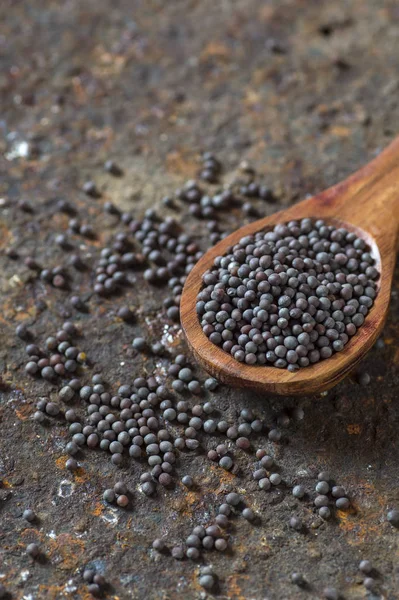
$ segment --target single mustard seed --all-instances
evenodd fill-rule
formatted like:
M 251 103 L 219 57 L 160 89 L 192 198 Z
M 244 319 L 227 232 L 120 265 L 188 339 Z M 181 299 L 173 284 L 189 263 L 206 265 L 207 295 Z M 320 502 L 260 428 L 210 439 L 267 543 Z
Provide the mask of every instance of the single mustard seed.
M 154 540 L 152 544 L 153 549 L 159 552 L 162 552 L 166 550 L 166 545 L 164 541 L 158 538 Z
M 318 513 L 321 518 L 325 520 L 329 520 L 331 517 L 331 513 L 330 509 L 326 506 L 322 506 L 324 507 L 319 508 Z
M 372 572 L 373 568 L 372 563 L 368 560 L 362 560 L 359 564 L 359 570 L 366 574 L 370 574 Z
M 293 496 L 297 498 L 303 498 L 305 494 L 305 489 L 303 485 L 295 485 L 292 491 Z
M 35 521 L 36 517 L 35 513 L 30 509 L 26 509 L 23 513 L 23 517 L 26 521 L 31 522 Z
M 251 522 L 255 520 L 256 516 L 253 510 L 249 508 L 244 508 L 243 512 L 242 510 L 242 515 L 247 521 Z
M 262 478 L 258 483 L 260 489 L 268 491 L 271 487 L 271 483 L 269 479 L 270 478 Z
M 374 578 L 370 577 L 366 577 L 363 582 L 363 584 L 366 589 L 371 591 L 375 589 L 376 587 L 376 581 Z
M 325 481 L 321 481 L 319 482 L 318 482 L 315 488 L 316 492 L 317 492 L 320 494 L 326 494 L 330 491 L 330 487 L 328 483 Z
M 335 503 L 338 510 L 348 510 L 350 506 L 350 502 L 348 498 L 344 497 L 340 497 L 342 498 L 338 498 Z
M 35 558 L 39 555 L 40 551 L 39 546 L 35 543 L 30 543 L 26 548 L 26 553 L 33 558 Z
M 269 477 L 271 484 L 276 486 L 280 484 L 282 481 L 281 475 L 277 473 L 272 473 Z
M 78 462 L 73 458 L 68 458 L 65 464 L 66 469 L 70 471 L 74 471 L 78 469 Z
M 192 488 L 194 484 L 194 481 L 192 477 L 187 475 L 183 477 L 181 481 L 182 481 L 183 485 L 188 488 Z
M 301 531 L 303 527 L 303 524 L 301 520 L 297 517 L 294 516 L 290 518 L 289 522 L 289 526 L 293 529 L 297 531 Z
M 215 580 L 213 576 L 209 574 L 205 574 L 207 575 L 201 575 L 199 579 L 199 582 L 200 586 L 207 590 L 211 590 L 214 586 L 215 584 Z
M 340 595 L 337 589 L 336 588 L 328 587 L 323 590 L 323 596 L 325 599 L 326 600 L 339 600 L 339 597 Z
M 395 508 L 388 511 L 387 516 L 387 520 L 393 527 L 398 528 L 399 528 L 399 510 Z
M 234 492 L 230 492 L 232 493 L 227 494 L 226 498 L 226 502 L 227 504 L 232 506 L 236 506 L 240 503 L 241 499 L 241 496 L 238 494 Z
M 302 574 L 295 572 L 291 574 L 291 582 L 299 587 L 305 587 L 307 582 L 306 581 L 306 580 Z

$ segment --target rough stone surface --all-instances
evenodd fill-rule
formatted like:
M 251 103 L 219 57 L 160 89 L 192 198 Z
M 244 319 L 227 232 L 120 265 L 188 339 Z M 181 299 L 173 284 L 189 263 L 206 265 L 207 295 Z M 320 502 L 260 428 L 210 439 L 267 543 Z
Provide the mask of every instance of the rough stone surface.
M 228 174 L 245 158 L 256 167 L 279 197 L 278 203 L 253 202 L 265 215 L 336 182 L 373 157 L 395 134 L 399 117 L 397 44 L 399 13 L 396 0 L 373 0 L 298 2 L 291 0 L 215 2 L 208 0 L 163 3 L 156 0 L 97 0 L 60 2 L 3 0 L 0 7 L 0 93 L 2 102 L 0 152 L 0 295 L 2 344 L 0 352 L 0 437 L 1 581 L 14 598 L 85 598 L 88 591 L 78 570 L 93 568 L 107 577 L 110 598 L 195 599 L 201 596 L 196 565 L 151 552 L 152 540 L 163 537 L 178 545 L 197 523 L 207 524 L 228 491 L 237 487 L 260 520 L 257 526 L 236 518 L 232 534 L 232 554 L 212 553 L 210 560 L 219 582 L 215 594 L 234 599 L 320 598 L 324 587 L 336 587 L 347 599 L 359 597 L 358 562 L 366 556 L 379 572 L 378 588 L 385 598 L 397 598 L 399 583 L 396 558 L 397 532 L 386 520 L 387 510 L 399 505 L 397 481 L 398 450 L 399 322 L 398 275 L 395 282 L 383 349 L 372 351 L 362 367 L 371 375 L 371 383 L 363 388 L 350 378 L 326 394 L 299 400 L 265 397 L 220 387 L 211 398 L 231 420 L 245 407 L 271 424 L 280 410 L 304 409 L 304 420 L 291 422 L 283 443 L 271 447 L 285 481 L 313 490 L 319 470 L 327 470 L 349 493 L 352 509 L 320 524 L 311 503 L 293 499 L 289 486 L 265 492 L 252 480 L 253 462 L 242 452 L 236 451 L 237 474 L 226 472 L 208 461 L 205 454 L 180 454 L 180 472 L 194 476 L 199 491 L 162 489 L 149 499 L 137 490 L 141 466 L 133 462 L 119 470 L 100 452 L 85 450 L 81 468 L 72 473 L 65 470 L 67 433 L 62 421 L 44 427 L 31 420 L 39 396 L 57 397 L 57 385 L 24 375 L 24 343 L 15 336 L 15 326 L 24 320 L 43 340 L 71 317 L 85 329 L 80 346 L 115 385 L 132 375 L 163 368 L 162 358 L 132 353 L 131 340 L 144 333 L 153 342 L 163 335 L 165 322 L 158 318 L 162 297 L 138 275 L 128 300 L 137 320 L 130 326 L 115 318 L 117 311 L 128 299 L 90 300 L 90 313 L 76 312 L 66 303 L 71 293 L 37 281 L 21 260 L 6 258 L 4 248 L 15 246 L 23 259 L 30 254 L 44 264 L 64 264 L 68 254 L 48 241 L 67 228 L 69 217 L 54 210 L 58 199 L 70 200 L 96 229 L 96 241 L 74 237 L 74 243 L 86 244 L 88 254 L 104 244 L 116 221 L 101 211 L 106 200 L 139 216 L 198 172 L 198 153 L 211 149 L 222 161 Z M 133 507 L 114 512 L 102 502 L 102 493 L 120 478 L 134 491 Z M 306 536 L 288 535 L 286 523 L 294 512 L 309 526 Z M 44 563 L 27 564 L 26 546 L 36 541 L 47 558 Z M 235 209 L 222 214 L 221 223 L 226 230 L 243 223 L 242 213 Z M 207 246 L 208 234 L 203 223 L 187 218 L 187 229 Z M 74 293 L 87 293 L 87 273 L 74 271 Z M 124 177 L 112 177 L 102 166 L 110 158 L 123 169 Z M 310 584 L 307 593 L 291 583 L 291 573 L 300 572 Z M 26 505 L 34 507 L 39 524 L 27 524 L 20 518 Z M 90 198 L 81 189 L 91 179 L 103 198 Z M 171 346 L 179 343 L 178 327 L 167 322 Z M 15 209 L 20 199 L 32 202 L 34 215 Z M 159 213 L 174 214 L 159 203 Z

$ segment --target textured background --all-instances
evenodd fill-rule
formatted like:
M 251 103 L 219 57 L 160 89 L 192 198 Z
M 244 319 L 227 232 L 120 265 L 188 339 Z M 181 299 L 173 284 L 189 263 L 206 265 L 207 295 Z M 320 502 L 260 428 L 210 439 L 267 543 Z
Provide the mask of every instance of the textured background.
M 397 532 L 385 520 L 387 509 L 398 505 L 398 425 L 399 421 L 398 276 L 392 295 L 391 314 L 384 333 L 385 349 L 371 352 L 364 365 L 373 382 L 363 389 L 349 378 L 325 395 L 299 400 L 264 398 L 222 388 L 215 396 L 217 404 L 231 417 L 247 406 L 271 423 L 280 409 L 302 406 L 306 417 L 284 432 L 284 441 L 273 449 L 284 479 L 290 484 L 301 481 L 312 490 L 318 470 L 326 467 L 349 491 L 355 509 L 324 524 L 314 515 L 311 502 L 299 503 L 284 488 L 271 494 L 259 492 L 250 479 L 254 460 L 237 452 L 240 476 L 222 473 L 201 455 L 182 457 L 179 472 L 196 474 L 201 483 L 199 491 L 187 493 L 180 487 L 149 500 L 136 491 L 140 467 L 128 464 L 119 472 L 102 453 L 87 451 L 82 468 L 75 477 L 64 470 L 66 433 L 62 423 L 44 429 L 30 420 L 38 395 L 56 396 L 56 388 L 47 383 L 32 382 L 23 374 L 24 344 L 14 336 L 16 323 L 27 320 L 40 337 L 52 334 L 68 315 L 67 293 L 36 282 L 21 261 L 10 261 L 2 251 L 11 244 L 46 263 L 62 262 L 65 256 L 51 244 L 55 233 L 67 228 L 67 217 L 55 212 L 56 198 L 68 198 L 95 224 L 99 240 L 88 247 L 94 253 L 114 229 L 115 219 L 102 215 L 101 202 L 107 199 L 138 216 L 197 172 L 199 152 L 212 149 L 224 163 L 228 177 L 243 158 L 251 161 L 278 195 L 278 204 L 262 206 L 266 213 L 325 188 L 355 170 L 388 143 L 399 129 L 399 8 L 396 0 L 268 0 L 162 2 L 150 0 L 20 1 L 2 0 L 0 8 L 0 192 L 1 202 L 0 269 L 1 335 L 0 358 L 3 386 L 0 398 L 0 575 L 15 599 L 86 598 L 78 570 L 94 561 L 112 586 L 110 598 L 200 599 L 196 565 L 153 554 L 151 540 L 163 533 L 171 543 L 182 540 L 196 523 L 208 520 L 229 485 L 241 490 L 262 518 L 257 528 L 238 518 L 231 532 L 231 553 L 206 555 L 219 577 L 221 598 L 264 600 L 319 598 L 324 585 L 335 585 L 346 598 L 366 598 L 356 565 L 361 558 L 371 559 L 380 573 L 378 598 L 399 599 Z M 77 316 L 85 332 L 80 344 L 113 386 L 153 369 L 153 361 L 131 353 L 130 340 L 140 332 L 154 340 L 164 329 L 158 315 L 161 299 L 138 277 L 138 285 L 129 292 L 128 302 L 137 309 L 137 324 L 130 328 L 116 319 L 114 310 L 127 299 L 92 301 L 90 314 Z M 131 511 L 114 511 L 104 506 L 101 492 L 122 476 L 135 494 Z M 33 565 L 24 554 L 25 544 L 36 539 L 46 551 L 47 561 Z M 88 200 L 79 190 L 88 177 L 95 180 L 103 195 L 102 201 Z M 300 515 L 310 527 L 304 536 L 289 530 L 287 522 L 292 513 Z M 103 161 L 111 157 L 124 168 L 124 178 L 112 178 L 102 170 Z M 38 527 L 25 526 L 20 516 L 27 505 L 34 507 L 41 519 Z M 301 571 L 312 585 L 305 593 L 289 583 L 292 571 Z M 205 226 L 186 218 L 187 227 L 206 248 Z M 17 210 L 15 204 L 22 197 L 36 205 L 33 217 Z M 224 217 L 227 230 L 243 221 L 239 213 Z M 87 292 L 87 275 L 73 282 Z M 171 328 L 173 343 L 179 343 L 178 330 Z

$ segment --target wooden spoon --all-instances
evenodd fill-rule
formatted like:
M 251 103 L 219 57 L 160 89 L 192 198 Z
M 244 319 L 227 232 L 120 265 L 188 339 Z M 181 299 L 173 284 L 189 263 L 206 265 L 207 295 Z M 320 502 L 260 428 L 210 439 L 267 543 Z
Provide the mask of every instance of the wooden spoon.
M 380 335 L 388 309 L 399 234 L 399 136 L 377 158 L 342 182 L 287 209 L 251 223 L 235 231 L 206 252 L 188 275 L 181 298 L 181 323 L 189 344 L 197 360 L 205 370 L 224 383 L 232 386 L 249 388 L 280 395 L 301 395 L 318 393 L 335 385 L 346 376 L 365 355 Z M 349 341 L 342 352 L 336 353 L 330 358 L 292 373 L 285 369 L 280 369 L 270 366 L 252 366 L 240 363 L 220 348 L 210 342 L 203 332 L 196 311 L 196 299 L 201 288 L 203 274 L 212 267 L 216 256 L 224 254 L 243 237 L 288 221 L 307 217 L 321 218 L 338 227 L 345 227 L 364 239 L 370 247 L 380 274 L 377 297 L 364 323 Z

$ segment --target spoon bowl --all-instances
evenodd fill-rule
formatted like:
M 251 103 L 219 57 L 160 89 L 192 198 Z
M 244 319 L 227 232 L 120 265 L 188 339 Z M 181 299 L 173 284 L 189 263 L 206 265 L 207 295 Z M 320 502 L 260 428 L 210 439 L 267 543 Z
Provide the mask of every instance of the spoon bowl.
M 399 137 L 389 147 L 370 163 L 344 181 L 287 209 L 251 223 L 235 231 L 206 252 L 190 272 L 184 287 L 181 300 L 181 322 L 189 345 L 196 359 L 205 370 L 222 382 L 235 387 L 245 387 L 272 394 L 287 395 L 302 395 L 322 392 L 337 384 L 360 362 L 379 337 L 388 311 L 399 231 Z M 242 237 L 273 228 L 277 224 L 308 217 L 325 220 L 327 224 L 345 228 L 355 233 L 367 243 L 380 275 L 377 281 L 377 294 L 373 306 L 356 334 L 348 341 L 343 350 L 325 360 L 292 372 L 271 366 L 254 366 L 241 363 L 210 341 L 203 332 L 196 310 L 197 296 L 203 286 L 202 277 L 213 265 L 216 257 L 226 254 Z

